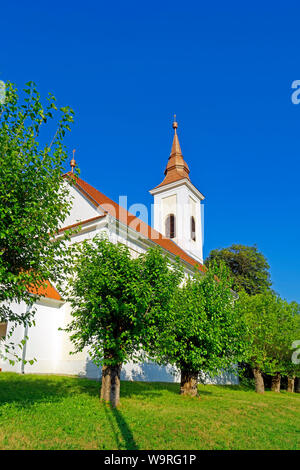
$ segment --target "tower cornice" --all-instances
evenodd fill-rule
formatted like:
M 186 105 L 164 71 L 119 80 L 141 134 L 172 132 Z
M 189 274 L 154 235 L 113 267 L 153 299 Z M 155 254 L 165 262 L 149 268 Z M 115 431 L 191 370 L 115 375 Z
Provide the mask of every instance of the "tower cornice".
M 183 185 L 186 185 L 190 190 L 193 193 L 201 200 L 205 200 L 205 196 L 193 185 L 189 179 L 185 178 L 178 180 L 167 184 L 162 186 L 158 186 L 153 189 L 149 191 L 151 195 L 155 195 L 172 190 L 179 187 Z

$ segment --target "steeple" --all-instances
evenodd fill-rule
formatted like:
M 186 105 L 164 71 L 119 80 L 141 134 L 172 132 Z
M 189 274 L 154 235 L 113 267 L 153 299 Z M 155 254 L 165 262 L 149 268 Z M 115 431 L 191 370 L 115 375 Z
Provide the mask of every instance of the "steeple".
M 174 130 L 174 134 L 172 146 L 171 151 L 166 168 L 164 173 L 165 177 L 163 181 L 158 187 L 186 178 L 190 181 L 189 174 L 190 170 L 186 162 L 184 161 L 179 141 L 177 133 L 178 124 L 176 120 L 176 116 L 175 114 L 174 119 L 172 126 Z
M 166 237 L 169 238 L 196 260 L 203 263 L 203 251 L 202 242 L 203 238 L 202 229 L 201 201 L 205 198 L 192 183 L 189 177 L 189 168 L 185 161 L 184 161 L 177 133 L 178 126 L 176 115 L 172 126 L 174 130 L 174 134 L 171 151 L 165 171 L 165 177 L 161 184 L 149 191 L 154 196 L 154 205 L 153 209 L 154 221 L 153 225 L 155 230 L 161 233 Z

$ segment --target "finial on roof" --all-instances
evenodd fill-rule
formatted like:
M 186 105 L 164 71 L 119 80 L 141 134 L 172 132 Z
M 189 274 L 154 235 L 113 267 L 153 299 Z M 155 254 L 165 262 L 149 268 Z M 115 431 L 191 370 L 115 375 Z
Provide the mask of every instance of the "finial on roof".
M 176 120 L 176 114 L 174 114 L 174 120 L 172 126 L 174 129 L 176 134 L 176 129 L 178 128 L 178 124 Z
M 70 163 L 71 169 L 72 174 L 74 171 L 75 166 L 76 168 L 76 162 L 74 157 L 75 155 L 75 151 L 76 151 L 74 148 L 73 153 L 73 158 L 72 158 Z

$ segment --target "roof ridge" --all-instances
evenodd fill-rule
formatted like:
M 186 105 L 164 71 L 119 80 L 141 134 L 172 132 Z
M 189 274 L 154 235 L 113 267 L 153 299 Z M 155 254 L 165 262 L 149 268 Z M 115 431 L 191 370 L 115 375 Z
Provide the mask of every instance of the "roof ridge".
M 203 272 L 205 269 L 204 265 L 195 259 L 181 248 L 172 240 L 159 232 L 136 216 L 132 214 L 124 208 L 85 181 L 79 177 L 72 174 L 71 178 L 75 178 L 75 186 L 88 195 L 92 203 L 96 203 L 103 208 L 106 204 L 115 209 L 115 214 L 110 214 L 118 220 L 137 232 L 141 234 L 173 255 L 178 257 L 192 266 L 198 266 Z M 66 173 L 63 177 L 70 177 L 70 173 Z M 137 221 L 134 225 L 134 228 L 132 222 Z

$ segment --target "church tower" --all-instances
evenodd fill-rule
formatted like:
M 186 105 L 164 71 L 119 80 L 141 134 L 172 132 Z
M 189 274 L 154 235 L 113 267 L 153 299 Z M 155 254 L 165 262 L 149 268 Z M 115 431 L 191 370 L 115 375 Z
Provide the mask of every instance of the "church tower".
M 154 196 L 154 229 L 173 240 L 176 243 L 190 255 L 198 261 L 203 263 L 203 241 L 201 201 L 205 198 L 191 182 L 189 175 L 190 171 L 186 162 L 184 161 L 177 133 L 178 124 L 175 120 L 173 123 L 174 135 L 171 153 L 164 173 L 165 177 L 163 181 L 149 192 Z

